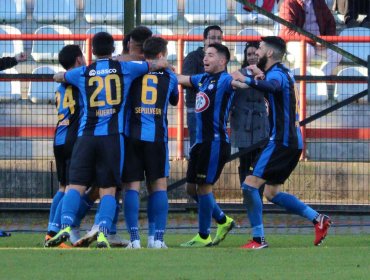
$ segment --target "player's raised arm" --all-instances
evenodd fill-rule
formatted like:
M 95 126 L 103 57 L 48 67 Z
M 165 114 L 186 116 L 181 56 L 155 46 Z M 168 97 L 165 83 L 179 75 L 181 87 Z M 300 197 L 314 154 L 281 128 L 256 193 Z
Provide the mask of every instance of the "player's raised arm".
M 189 87 L 193 87 L 193 86 L 190 80 L 190 76 L 186 75 L 178 74 L 176 74 L 178 81 L 179 84 L 183 86 Z
M 59 72 L 54 75 L 53 78 L 55 82 L 61 83 L 66 81 L 65 78 L 65 72 L 63 71 L 64 72 Z

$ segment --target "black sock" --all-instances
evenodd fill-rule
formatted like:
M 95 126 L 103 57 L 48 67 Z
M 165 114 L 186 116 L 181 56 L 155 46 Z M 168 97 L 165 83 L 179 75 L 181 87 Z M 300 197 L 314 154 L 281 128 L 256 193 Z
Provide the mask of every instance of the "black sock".
M 265 242 L 265 238 L 263 237 L 253 237 L 253 241 L 257 242 L 257 243 L 261 244 Z
M 226 216 L 224 215 L 221 219 L 217 221 L 218 224 L 222 224 L 226 223 Z
M 57 233 L 53 231 L 48 231 L 47 234 L 48 235 L 52 237 L 54 237 Z
M 199 234 L 202 239 L 207 239 L 209 235 L 210 234 L 206 234 L 200 233 Z

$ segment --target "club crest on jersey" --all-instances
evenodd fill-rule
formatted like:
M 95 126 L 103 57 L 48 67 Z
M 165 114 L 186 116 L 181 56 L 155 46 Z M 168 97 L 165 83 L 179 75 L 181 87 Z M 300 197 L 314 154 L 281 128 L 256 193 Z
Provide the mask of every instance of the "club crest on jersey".
M 212 90 L 214 88 L 214 84 L 211 83 L 210 85 L 209 83 L 208 90 Z
M 198 92 L 196 96 L 195 112 L 202 112 L 206 110 L 209 107 L 210 103 L 209 97 L 203 92 Z

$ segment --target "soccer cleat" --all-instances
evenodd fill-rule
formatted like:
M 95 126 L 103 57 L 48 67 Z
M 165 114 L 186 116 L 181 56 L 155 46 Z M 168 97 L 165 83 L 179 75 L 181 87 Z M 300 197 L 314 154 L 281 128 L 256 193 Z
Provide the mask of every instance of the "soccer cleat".
M 231 218 L 227 216 L 226 217 L 226 222 L 223 224 L 217 224 L 217 230 L 216 235 L 213 241 L 212 245 L 217 245 L 224 240 L 227 235 L 235 226 L 235 221 Z
M 127 246 L 129 243 L 129 241 L 121 238 L 118 234 L 109 234 L 107 237 L 108 243 L 109 241 L 110 246 L 115 247 L 127 247 Z
M 72 228 L 72 230 L 71 230 L 69 239 L 72 245 L 74 246 L 75 243 L 81 238 L 79 228 Z
M 63 242 L 64 243 L 62 243 L 57 247 L 60 248 L 67 249 L 72 248 L 72 247 Z M 46 245 L 46 242 L 52 238 L 52 236 L 47 234 L 45 237 L 44 243 L 44 247 L 48 247 Z
M 81 238 L 76 242 L 74 243 L 73 244 L 74 247 L 89 247 L 91 243 L 92 243 L 96 240 L 99 233 L 99 227 L 95 225 L 94 225 L 90 231 L 88 232 Z
M 328 230 L 332 223 L 330 217 L 322 214 L 320 214 L 317 220 L 318 222 L 319 223 L 315 224 L 315 236 L 314 245 L 317 246 L 321 245 L 327 234 Z
M 195 248 L 208 247 L 212 246 L 212 240 L 210 234 L 207 239 L 202 239 L 198 233 L 194 238 L 189 241 L 185 243 L 180 244 L 180 247 L 191 247 Z
M 256 250 L 266 248 L 268 247 L 268 243 L 267 242 L 259 243 L 253 240 L 250 240 L 249 242 L 239 248 L 246 249 L 251 249 Z
M 147 248 L 154 248 L 154 236 L 148 236 L 147 244 Z
M 71 230 L 71 227 L 67 227 L 61 230 L 53 237 L 49 239 L 44 243 L 44 247 L 57 247 L 69 239 L 70 234 Z M 68 246 L 67 244 L 66 246 Z
M 155 239 L 153 247 L 150 248 L 157 249 L 168 249 L 168 248 L 165 243 L 164 241 L 156 240 Z
M 126 248 L 127 249 L 141 249 L 141 247 L 140 240 L 134 240 L 130 242 L 129 243 Z
M 99 232 L 97 236 L 97 246 L 95 247 L 100 248 L 106 248 L 110 249 L 111 248 L 109 242 L 107 238 L 104 234 L 105 233 Z

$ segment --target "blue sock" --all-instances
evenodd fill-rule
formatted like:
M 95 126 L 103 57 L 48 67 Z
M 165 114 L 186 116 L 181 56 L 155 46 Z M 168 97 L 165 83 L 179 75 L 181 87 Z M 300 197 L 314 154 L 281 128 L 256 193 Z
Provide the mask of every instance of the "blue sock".
M 149 197 L 147 205 L 147 209 L 148 227 L 148 236 L 154 236 L 155 234 L 155 215 L 154 211 L 155 211 L 154 207 L 153 198 L 153 194 L 150 194 Z
M 121 211 L 121 207 L 119 201 L 119 200 L 120 199 L 116 198 L 116 205 L 114 217 L 112 223 L 110 230 L 110 234 L 116 234 L 117 232 L 117 225 L 120 209 Z
M 54 195 L 53 200 L 50 209 L 49 219 L 48 226 L 48 231 L 51 231 L 50 227 L 51 227 L 53 222 L 56 211 L 57 208 L 64 195 L 64 192 L 59 191 Z
M 264 238 L 264 230 L 262 218 L 262 207 L 263 207 L 262 203 L 258 189 L 247 185 L 247 184 L 243 183 L 242 186 L 243 193 L 246 205 L 248 218 L 249 218 L 252 230 L 252 234 L 254 238 Z
M 137 191 L 133 190 L 129 190 L 125 192 L 124 205 L 124 214 L 126 222 L 127 229 L 130 235 L 130 241 L 139 240 L 140 240 L 138 227 L 139 205 L 139 194 Z
M 225 214 L 224 213 L 217 203 L 216 202 L 214 197 L 214 206 L 212 214 L 212 218 L 214 218 L 217 223 L 219 223 L 225 218 Z M 194 199 L 198 204 L 199 202 L 198 196 L 192 196 L 193 200 Z
M 57 207 L 54 215 L 54 219 L 51 224 L 48 228 L 48 231 L 59 232 L 61 228 L 61 216 L 63 201 L 63 199 L 59 201 L 58 207 Z
M 109 233 L 115 213 L 116 207 L 116 200 L 114 196 L 110 195 L 104 195 L 101 199 L 100 205 L 99 220 L 99 231 L 105 233 L 103 234 L 107 236 Z
M 207 193 L 209 194 L 202 195 L 198 195 L 199 202 L 198 211 L 199 232 L 201 235 L 206 236 L 210 234 L 210 230 L 212 217 L 213 208 L 215 203 L 213 193 Z
M 288 193 L 282 192 L 280 192 L 270 201 L 284 208 L 288 211 L 290 212 L 306 218 L 311 221 L 312 221 L 320 214 L 306 204 L 305 204 L 296 197 L 295 196 Z
M 100 205 L 102 204 L 99 203 L 95 216 L 94 221 L 94 225 L 98 225 L 99 223 L 99 219 Z
M 163 241 L 163 237 L 165 232 L 168 214 L 168 200 L 167 191 L 157 191 L 152 194 L 152 200 L 154 213 L 155 221 L 155 235 L 154 240 L 158 240 Z
M 77 213 L 79 208 L 80 202 L 81 197 L 79 191 L 78 191 L 74 189 L 69 189 L 67 193 L 65 195 L 63 201 L 62 211 L 61 222 L 61 227 L 64 228 L 71 226 L 74 222 Z
M 76 227 L 80 227 L 81 221 L 86 215 L 86 214 L 91 208 L 94 204 L 94 201 L 91 201 L 88 196 L 88 195 L 84 194 L 81 198 L 78 212 L 75 219 L 73 226 Z

